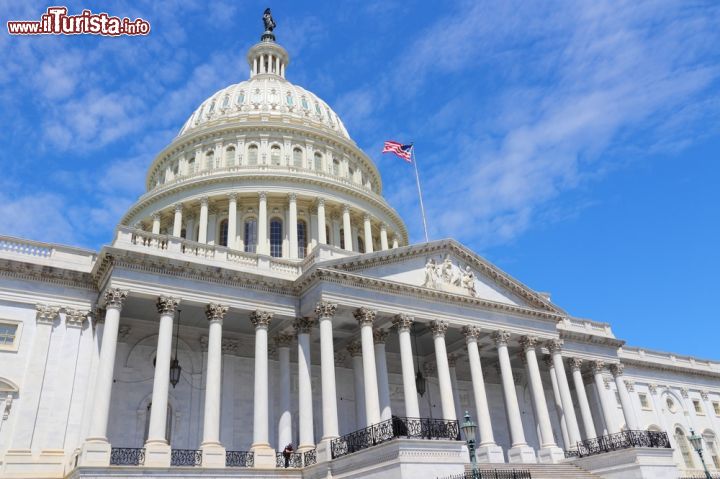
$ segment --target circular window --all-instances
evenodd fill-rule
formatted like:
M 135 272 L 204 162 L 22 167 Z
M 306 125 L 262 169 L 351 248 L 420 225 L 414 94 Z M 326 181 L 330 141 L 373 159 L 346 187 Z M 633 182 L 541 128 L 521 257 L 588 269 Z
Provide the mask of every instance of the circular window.
M 666 401 L 667 407 L 670 412 L 674 413 L 677 411 L 677 407 L 674 401 L 671 397 L 667 397 Z

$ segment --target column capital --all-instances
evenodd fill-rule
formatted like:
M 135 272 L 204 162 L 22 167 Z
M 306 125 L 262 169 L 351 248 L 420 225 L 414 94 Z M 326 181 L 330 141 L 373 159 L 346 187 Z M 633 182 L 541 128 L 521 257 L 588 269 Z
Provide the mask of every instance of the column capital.
M 491 335 L 492 339 L 498 347 L 502 346 L 506 346 L 511 336 L 510 332 L 503 330 L 495 330 Z
M 52 306 L 44 305 L 38 304 L 40 305 L 36 305 L 36 319 L 37 323 L 44 324 L 52 324 L 57 317 L 59 313 L 60 308 L 56 306 Z
M 289 334 L 280 333 L 275 335 L 273 339 L 275 344 L 277 348 L 289 348 L 291 344 L 293 339 L 293 335 Z
M 226 196 L 227 197 L 229 201 L 237 201 L 238 195 L 237 193 L 233 192 L 229 193 L 227 193 Z
M 411 328 L 414 322 L 414 318 L 411 316 L 404 313 L 401 313 L 394 316 L 393 321 L 393 325 L 397 328 L 399 332 L 402 331 L 410 331 Z
M 447 331 L 448 327 L 448 321 L 443 321 L 434 320 L 430 322 L 430 328 L 433 334 L 434 338 L 440 337 L 444 337 Z
M 609 366 L 609 367 L 611 374 L 616 378 L 623 375 L 624 371 L 624 365 L 621 363 L 614 363 Z
M 653 395 L 657 394 L 657 384 L 653 383 L 649 383 L 651 384 L 648 384 L 648 388 L 649 392 Z M 705 397 L 702 399 L 707 399 L 707 394 L 705 391 Z M 701 395 L 703 394 L 701 391 Z
M 203 196 L 200 198 L 200 202 L 201 206 L 207 206 L 209 203 L 209 197 L 207 196 Z
M 337 304 L 331 303 L 327 301 L 317 301 L 315 309 L 315 313 L 318 320 L 323 319 L 331 319 L 335 314 L 337 308 Z
M 384 344 L 388 335 L 388 331 L 387 330 L 375 329 L 373 332 L 374 344 Z
M 258 329 L 263 328 L 267 329 L 274 315 L 273 313 L 261 310 L 257 310 L 250 313 L 250 320 L 257 330 Z
M 209 339 L 208 336 L 200 336 L 199 340 L 200 346 L 201 344 L 201 349 L 203 352 L 207 352 L 208 350 Z
M 466 343 L 475 342 L 480 338 L 481 332 L 481 328 L 477 326 L 464 326 L 461 331 L 464 336 L 466 340 Z
M 387 231 L 387 224 L 384 222 L 383 221 L 380 225 L 381 232 L 382 231 Z
M 346 357 L 344 353 L 341 351 L 335 351 L 334 354 L 334 360 L 335 366 L 344 366 Z
M 175 203 L 173 206 L 175 212 L 182 212 L 183 208 L 183 204 L 181 203 Z
M 229 308 L 228 306 L 218 304 L 214 303 L 206 304 L 205 314 L 208 321 L 219 321 L 223 320 Z
M 129 335 L 131 331 L 131 327 L 127 325 L 120 325 L 118 331 L 118 340 L 125 340 Z
M 546 341 L 545 345 L 551 354 L 557 354 L 561 353 L 563 344 L 563 340 L 559 339 L 552 339 L 547 341 Z
M 689 397 L 689 391 L 687 387 L 681 387 L 680 390 L 681 396 L 686 399 Z M 627 380 L 626 383 L 628 382 Z
M 223 338 L 221 340 L 221 350 L 223 354 L 237 354 L 239 346 L 239 341 L 235 339 Z
M 452 353 L 451 353 L 447 355 L 448 363 L 449 367 L 454 368 L 456 365 L 459 358 L 458 354 Z
M 321 197 L 318 197 L 316 203 L 318 207 L 324 207 L 325 205 L 325 199 Z
M 362 307 L 357 309 L 353 312 L 353 315 L 360 325 L 361 326 L 370 325 L 371 327 L 376 317 L 376 311 L 370 309 L 366 307 Z
M 634 388 L 635 382 L 631 380 L 625 379 L 624 382 L 628 392 L 633 392 L 634 390 Z M 687 395 L 682 396 L 687 398 Z
M 297 194 L 295 193 L 289 193 L 287 196 L 290 203 L 296 202 L 297 200 Z
M 590 362 L 590 369 L 593 374 L 601 374 L 605 367 L 605 363 L 603 361 L 599 360 L 595 360 Z
M 158 313 L 162 315 L 167 314 L 174 314 L 178 305 L 180 304 L 180 299 L 168 296 L 160 295 L 157 300 L 156 305 Z
M 569 362 L 570 363 L 571 371 L 581 371 L 583 363 L 583 360 L 579 358 L 571 358 Z
M 259 199 L 262 201 L 267 199 L 267 193 L 263 191 L 264 192 L 259 192 L 258 195 Z
M 707 401 L 709 398 L 709 392 L 704 390 L 701 390 L 700 393 L 701 399 L 705 401 Z M 656 385 L 651 385 L 654 386 Z
M 105 309 L 121 309 L 126 298 L 127 298 L 129 291 L 116 288 L 110 288 L 103 293 L 103 297 L 105 304 Z
M 342 207 L 342 211 L 344 214 L 347 213 L 349 214 L 350 210 L 350 205 L 348 204 L 343 204 Z
M 154 212 L 152 215 L 152 220 L 155 221 L 159 221 L 161 220 L 161 216 L 160 212 Z
M 363 216 L 363 221 L 367 222 L 371 221 L 371 215 L 367 213 L 364 213 Z
M 554 365 L 552 357 L 550 354 L 547 354 L 542 357 L 543 361 L 548 368 L 554 368 Z
M 309 334 L 315 322 L 313 318 L 305 317 L 300 318 L 296 318 L 293 323 L 293 328 L 294 326 L 296 336 L 300 334 Z
M 535 336 L 524 335 L 520 337 L 519 341 L 523 352 L 527 352 L 529 350 L 534 350 L 540 342 L 539 338 Z
M 82 327 L 82 324 L 89 314 L 89 311 L 83 311 L 71 309 L 65 309 L 65 318 L 66 326 L 71 327 Z
M 362 355 L 362 349 L 361 342 L 356 340 L 348 344 L 346 348 L 349 353 L 350 353 L 351 357 L 361 357 Z

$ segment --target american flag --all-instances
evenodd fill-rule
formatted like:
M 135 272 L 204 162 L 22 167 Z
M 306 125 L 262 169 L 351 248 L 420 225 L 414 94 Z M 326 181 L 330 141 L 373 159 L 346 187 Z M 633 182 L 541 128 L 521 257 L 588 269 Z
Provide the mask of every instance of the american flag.
M 408 162 L 412 162 L 411 155 L 413 144 L 405 145 L 395 141 L 385 141 L 382 153 L 392 153 Z

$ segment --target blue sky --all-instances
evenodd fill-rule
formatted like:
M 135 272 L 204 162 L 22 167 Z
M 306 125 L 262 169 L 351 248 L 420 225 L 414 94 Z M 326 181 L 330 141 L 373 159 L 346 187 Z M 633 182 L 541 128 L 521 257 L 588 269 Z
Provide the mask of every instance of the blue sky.
M 356 142 L 376 161 L 384 178 L 385 195 L 406 219 L 413 242 L 422 240 L 422 231 L 412 170 L 399 159 L 378 154 L 383 140 L 415 141 L 432 238 L 455 237 L 533 288 L 552 293 L 553 300 L 574 315 L 612 323 L 615 334 L 634 345 L 718 359 L 719 315 L 713 304 L 718 295 L 720 260 L 720 163 L 720 5 L 710 1 L 598 2 L 462 1 L 358 0 L 341 2 L 117 1 L 102 6 L 109 14 L 149 20 L 153 29 L 149 37 L 0 37 L 0 154 L 4 173 L 0 178 L 0 233 L 95 248 L 110 242 L 118 218 L 142 191 L 145 170 L 157 152 L 170 142 L 195 107 L 219 88 L 247 79 L 245 52 L 260 36 L 262 9 L 271 6 L 278 25 L 277 38 L 291 53 L 288 79 L 316 93 L 337 110 Z M 49 4 L 0 0 L 1 21 L 39 18 Z M 87 8 L 100 12 L 97 2 L 67 3 L 71 14 Z

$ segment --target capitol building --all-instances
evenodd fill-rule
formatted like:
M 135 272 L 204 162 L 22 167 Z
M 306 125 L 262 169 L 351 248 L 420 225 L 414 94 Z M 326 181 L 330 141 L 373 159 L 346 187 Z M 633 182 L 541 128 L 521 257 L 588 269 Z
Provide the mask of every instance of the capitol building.
M 531 478 L 652 478 L 705 477 L 700 454 L 711 472 L 720 474 L 720 363 L 626 344 L 607 324 L 571 315 L 544 293 L 536 292 L 453 239 L 410 244 L 404 221 L 383 197 L 383 182 L 374 163 L 353 141 L 340 118 L 324 100 L 287 80 L 291 59 L 266 20 L 266 32 L 247 53 L 249 78 L 218 91 L 202 102 L 148 168 L 144 193 L 120 219 L 112 243 L 96 251 L 12 237 L 0 237 L 0 478 L 319 478 L 422 479 L 461 477 L 467 471 L 515 471 Z M 473 443 L 463 429 L 476 424 Z

